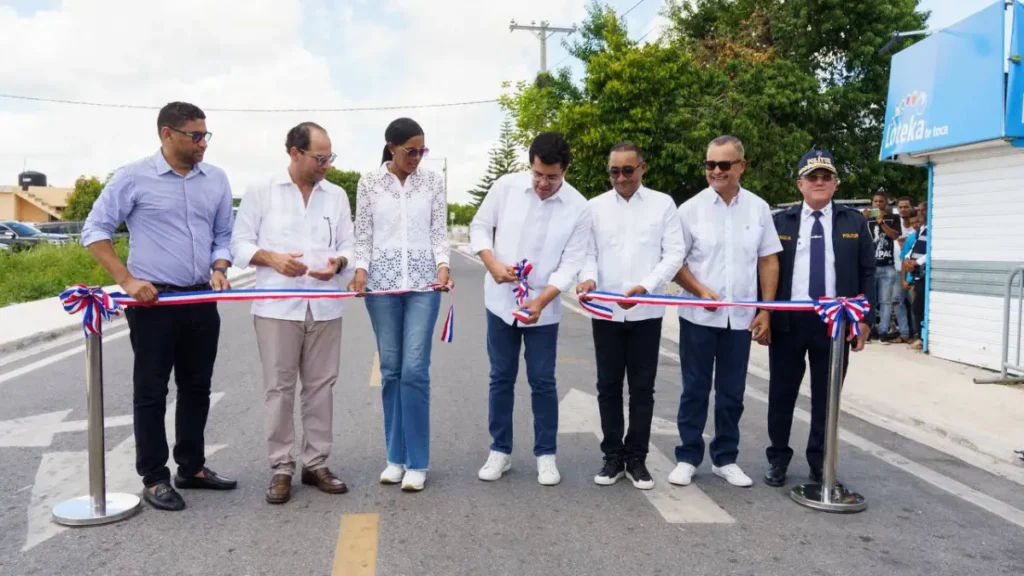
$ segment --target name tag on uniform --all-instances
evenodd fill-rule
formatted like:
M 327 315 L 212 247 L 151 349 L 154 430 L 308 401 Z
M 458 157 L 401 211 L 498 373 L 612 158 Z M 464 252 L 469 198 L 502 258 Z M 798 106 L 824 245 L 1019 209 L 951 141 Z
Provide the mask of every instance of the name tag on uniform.
M 787 235 L 779 235 L 779 239 L 782 241 L 791 241 L 792 239 L 792 237 Z
M 843 239 L 858 239 L 859 237 L 859 233 L 843 233 L 842 236 Z

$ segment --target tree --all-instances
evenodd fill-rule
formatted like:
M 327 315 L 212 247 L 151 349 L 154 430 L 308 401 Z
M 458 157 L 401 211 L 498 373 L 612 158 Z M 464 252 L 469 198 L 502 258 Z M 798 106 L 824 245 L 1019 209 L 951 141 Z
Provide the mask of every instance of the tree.
M 478 207 L 472 203 L 468 204 L 448 203 L 448 211 L 449 217 L 453 220 L 455 225 L 469 225 L 476 213 Z
M 75 222 L 86 220 L 91 210 L 94 203 L 99 196 L 107 181 L 102 183 L 95 177 L 90 177 L 80 176 L 75 183 L 74 190 L 68 198 L 66 206 L 61 216 L 62 220 Z
M 469 192 L 474 199 L 471 204 L 474 210 L 479 207 L 488 192 L 495 181 L 502 176 L 522 170 L 522 166 L 518 159 L 518 148 L 513 136 L 513 127 L 511 119 L 506 117 L 501 126 L 498 143 L 490 151 L 489 165 L 485 175 L 475 189 Z
M 732 134 L 745 142 L 748 164 L 744 184 L 773 204 L 800 198 L 795 185 L 795 164 L 803 153 L 815 146 L 833 150 L 842 170 L 841 196 L 870 197 L 875 190 L 910 193 L 924 186 L 923 170 L 878 162 L 889 72 L 889 57 L 877 53 L 894 31 L 922 29 L 927 15 L 915 12 L 916 0 L 865 0 L 856 4 L 810 0 L 672 0 L 664 12 L 671 24 L 659 42 L 642 45 L 630 40 L 625 25 L 612 9 L 593 4 L 578 37 L 567 49 L 585 63 L 585 75 L 574 90 L 566 69 L 540 77 L 532 84 L 519 83 L 513 95 L 501 101 L 516 121 L 515 139 L 524 144 L 544 129 L 564 133 L 573 148 L 572 183 L 589 197 L 608 189 L 606 166 L 608 150 L 619 141 L 631 140 L 643 147 L 648 165 L 645 183 L 683 201 L 707 186 L 703 166 L 707 142 L 722 134 Z
M 352 217 L 355 218 L 356 210 L 356 197 L 358 184 L 361 174 L 357 171 L 346 171 L 330 168 L 325 175 L 325 179 L 330 182 L 341 187 L 346 191 L 349 200 Z

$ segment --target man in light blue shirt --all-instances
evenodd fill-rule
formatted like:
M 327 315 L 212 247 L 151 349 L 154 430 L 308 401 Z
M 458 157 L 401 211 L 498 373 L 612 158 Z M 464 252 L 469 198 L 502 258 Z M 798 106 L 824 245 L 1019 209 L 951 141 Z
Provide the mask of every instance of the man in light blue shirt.
M 231 288 L 225 274 L 230 264 L 229 242 L 232 223 L 232 194 L 224 171 L 202 162 L 209 138 L 203 111 L 190 103 L 173 102 L 161 109 L 156 122 L 162 146 L 155 154 L 118 169 L 103 189 L 83 227 L 81 242 L 129 295 L 139 301 L 155 302 L 161 293 Z M 186 503 L 170 484 L 169 457 L 164 421 L 170 373 L 174 369 L 177 387 L 175 458 L 178 468 L 175 484 L 178 488 L 235 489 L 236 482 L 205 468 L 204 431 L 209 409 L 212 374 L 218 346 L 220 319 L 215 303 L 127 308 L 126 312 L 134 354 L 133 395 L 136 466 L 145 486 L 143 498 L 157 509 L 182 510 Z M 119 260 L 112 246 L 113 233 L 125 221 L 130 233 L 127 266 Z

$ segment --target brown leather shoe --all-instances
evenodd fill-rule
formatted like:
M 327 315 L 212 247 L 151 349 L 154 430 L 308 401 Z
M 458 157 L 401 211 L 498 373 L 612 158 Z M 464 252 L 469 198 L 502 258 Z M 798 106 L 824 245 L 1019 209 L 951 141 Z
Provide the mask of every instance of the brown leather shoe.
M 322 467 L 315 470 L 302 469 L 301 478 L 302 484 L 314 486 L 321 491 L 330 494 L 345 494 L 348 490 L 347 485 L 338 478 L 326 467 Z
M 266 493 L 266 502 L 273 504 L 282 504 L 290 501 L 291 487 L 292 476 L 285 474 L 274 474 Z

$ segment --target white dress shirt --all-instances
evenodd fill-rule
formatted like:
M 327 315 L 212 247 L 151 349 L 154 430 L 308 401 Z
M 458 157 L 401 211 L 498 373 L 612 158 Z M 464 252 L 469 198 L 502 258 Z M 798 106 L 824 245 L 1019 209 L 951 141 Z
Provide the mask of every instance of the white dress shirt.
M 492 250 L 496 259 L 508 266 L 526 258 L 533 266 L 528 282 L 531 289 L 529 300 L 537 297 L 549 284 L 564 292 L 574 287 L 578 273 L 585 262 L 591 224 L 590 210 L 586 199 L 566 181 L 553 196 L 543 201 L 535 194 L 531 172 L 523 172 L 504 176 L 495 181 L 478 210 L 470 226 L 471 251 L 476 254 L 484 250 Z M 516 307 L 512 284 L 498 285 L 488 272 L 485 277 L 485 305 L 489 311 L 511 325 L 514 319 L 512 314 Z M 561 316 L 561 298 L 556 298 L 542 312 L 536 327 L 558 323 Z
M 302 253 L 300 260 L 311 270 L 328 268 L 330 258 L 345 257 L 351 266 L 354 237 L 349 200 L 345 190 L 327 181 L 321 181 L 313 187 L 308 203 L 304 204 L 301 192 L 288 173 L 285 172 L 261 184 L 249 187 L 243 198 L 235 220 L 230 247 L 235 267 L 246 268 L 258 250 L 282 253 Z M 342 317 L 343 300 L 311 299 L 254 300 L 251 314 L 266 318 L 299 321 L 306 319 L 307 306 L 315 321 L 333 320 Z M 257 266 L 256 289 L 343 289 L 344 274 L 336 275 L 331 281 L 321 281 L 309 276 L 287 277 L 268 266 Z
M 810 251 L 811 232 L 815 219 L 812 215 L 814 211 L 805 202 L 802 206 L 799 233 L 795 252 L 791 295 L 792 301 L 802 301 L 811 300 L 809 293 Z M 822 214 L 820 220 L 824 229 L 825 243 L 825 284 L 826 296 L 835 298 L 836 290 L 835 259 L 833 245 L 833 205 L 830 203 L 821 210 Z
M 678 212 L 681 220 L 686 248 L 685 264 L 696 279 L 723 299 L 733 301 L 756 301 L 758 292 L 758 259 L 781 252 L 782 247 L 773 222 L 769 205 L 758 196 L 743 187 L 728 206 L 713 188 L 709 187 L 681 205 Z M 712 311 L 699 307 L 679 307 L 679 317 L 692 323 L 704 326 L 740 330 L 748 330 L 756 312 L 753 308 L 722 308 Z
M 358 185 L 355 227 L 356 239 L 354 268 L 367 269 L 367 287 L 372 290 L 413 289 L 422 288 L 437 281 L 437 267 L 449 264 L 450 255 L 446 221 L 447 209 L 443 178 L 435 172 L 420 168 L 407 177 L 404 186 L 388 168 L 388 164 L 383 164 L 379 169 L 362 175 Z
M 579 276 L 581 281 L 594 280 L 599 290 L 624 294 L 637 285 L 644 287 L 649 294 L 665 294 L 664 288 L 681 267 L 685 252 L 681 221 L 677 215 L 675 202 L 666 194 L 641 186 L 627 202 L 614 189 L 594 198 L 589 201 L 593 223 L 587 254 L 587 260 Z M 663 317 L 665 307 L 642 305 L 626 310 L 612 304 L 613 321 L 636 321 Z

